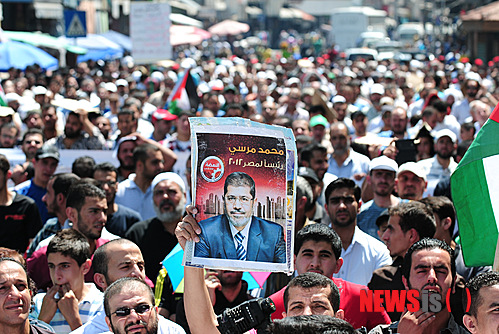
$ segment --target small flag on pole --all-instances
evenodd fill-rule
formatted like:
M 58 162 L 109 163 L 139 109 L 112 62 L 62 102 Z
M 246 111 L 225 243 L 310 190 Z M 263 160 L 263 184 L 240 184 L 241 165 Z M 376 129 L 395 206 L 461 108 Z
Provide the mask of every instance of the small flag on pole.
M 190 72 L 190 69 L 187 69 L 184 73 L 183 77 L 179 78 L 168 99 L 166 103 L 165 108 L 171 113 L 178 116 L 181 111 L 188 111 L 195 112 L 197 109 L 200 102 L 200 98 L 197 94 L 197 86 Z

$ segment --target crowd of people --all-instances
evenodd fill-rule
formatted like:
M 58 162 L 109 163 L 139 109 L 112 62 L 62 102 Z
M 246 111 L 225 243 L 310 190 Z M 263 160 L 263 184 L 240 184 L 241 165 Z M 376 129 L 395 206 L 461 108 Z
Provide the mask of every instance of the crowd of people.
M 0 201 L 0 327 L 1 333 L 185 333 L 218 333 L 216 315 L 255 297 L 270 297 L 275 305 L 273 332 L 319 332 L 336 327 L 338 333 L 350 333 L 362 327 L 373 333 L 483 333 L 496 331 L 499 325 L 491 309 L 496 307 L 499 278 L 489 267 L 469 267 L 464 263 L 449 178 L 499 99 L 499 56 L 488 62 L 442 57 L 424 61 L 348 61 L 334 52 L 299 61 L 290 58 L 272 59 L 262 55 L 230 54 L 230 49 L 219 50 L 220 58 L 207 59 L 195 48 L 167 66 L 138 66 L 128 61 L 78 63 L 76 67 L 46 73 L 34 66 L 23 72 L 13 69 L 3 78 L 0 113 Z M 240 272 L 203 270 L 186 267 L 184 294 L 176 293 L 161 263 L 179 241 L 183 248 L 187 240 L 199 241 L 200 228 L 194 216 L 191 194 L 191 136 L 189 118 L 194 117 L 243 117 L 254 121 L 291 128 L 295 134 L 299 167 L 296 188 L 294 261 L 295 275 L 271 274 L 262 288 L 250 291 Z M 451 304 L 437 312 L 389 308 L 361 311 L 361 295 L 366 289 L 387 291 L 426 290 Z M 183 108 L 171 98 L 186 74 L 194 84 L 195 92 L 187 90 L 191 107 Z M 72 172 L 56 172 L 64 150 L 90 150 L 72 163 Z M 120 164 L 94 161 L 92 150 L 107 150 Z M 25 162 L 11 165 L 9 155 L 16 147 L 25 154 Z

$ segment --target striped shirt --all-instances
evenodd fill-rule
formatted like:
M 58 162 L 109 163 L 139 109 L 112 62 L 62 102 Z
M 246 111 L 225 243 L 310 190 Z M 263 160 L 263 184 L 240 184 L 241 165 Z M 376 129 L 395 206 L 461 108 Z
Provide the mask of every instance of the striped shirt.
M 81 321 L 84 324 L 93 318 L 97 313 L 103 309 L 103 293 L 92 283 L 84 283 L 87 284 L 91 284 L 91 288 L 87 294 L 79 303 L 79 313 Z M 49 325 L 54 329 L 55 333 L 66 334 L 72 331 L 68 323 L 58 308 Z M 38 318 L 42 305 L 43 299 L 47 293 L 39 293 L 33 297 L 34 307 L 31 313 L 33 317 Z

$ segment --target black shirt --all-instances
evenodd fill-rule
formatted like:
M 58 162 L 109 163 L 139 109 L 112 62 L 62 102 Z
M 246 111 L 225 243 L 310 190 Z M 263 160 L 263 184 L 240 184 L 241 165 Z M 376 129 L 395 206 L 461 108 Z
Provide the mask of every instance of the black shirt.
M 34 200 L 26 196 L 15 193 L 12 204 L 8 206 L 0 206 L 0 246 L 16 250 L 23 254 L 25 253 L 29 244 L 29 239 L 34 238 L 38 232 L 42 227 L 42 223 L 39 211 Z
M 136 223 L 128 230 L 125 236 L 128 239 L 136 243 L 141 250 L 145 263 L 145 271 L 148 278 L 155 282 L 162 265 L 161 263 L 164 259 L 176 245 L 178 242 L 176 236 L 166 231 L 161 221 L 155 217 L 150 219 Z M 181 266 L 178 270 L 184 270 Z

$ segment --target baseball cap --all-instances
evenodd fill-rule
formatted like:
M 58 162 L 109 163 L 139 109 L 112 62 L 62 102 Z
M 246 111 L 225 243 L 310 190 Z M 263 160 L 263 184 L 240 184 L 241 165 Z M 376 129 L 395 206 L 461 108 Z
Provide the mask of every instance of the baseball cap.
M 164 120 L 169 121 L 177 119 L 177 116 L 172 114 L 167 110 L 163 109 L 158 109 L 154 111 L 152 115 L 152 121 L 155 122 L 158 120 Z
M 375 170 L 384 170 L 393 171 L 393 172 L 397 173 L 398 169 L 398 166 L 395 160 L 391 159 L 386 156 L 381 156 L 376 158 L 375 158 L 370 161 L 369 168 L 370 171 Z
M 232 84 L 227 85 L 223 90 L 223 93 L 227 93 L 227 92 L 231 91 L 235 94 L 239 94 L 239 90 Z
M 37 86 L 33 88 L 32 91 L 35 96 L 38 95 L 45 95 L 47 93 L 47 89 L 45 87 L 41 86 Z
M 315 115 L 317 116 L 313 116 L 310 120 L 310 124 L 309 122 L 311 128 L 317 126 L 317 125 L 321 125 L 325 127 L 327 127 L 329 124 L 327 120 L 324 116 L 320 115 Z
M 344 97 L 340 95 L 337 95 L 332 98 L 332 102 L 333 104 L 338 103 L 346 103 L 346 101 L 345 97 Z
M 316 182 L 317 183 L 321 182 L 320 181 L 317 175 L 314 170 L 308 167 L 299 167 L 298 172 L 298 176 L 301 176 L 305 178 L 309 178 Z
M 373 94 L 377 94 L 384 95 L 385 91 L 385 90 L 382 84 L 376 83 L 371 86 L 370 92 L 371 96 Z
M 424 181 L 427 181 L 426 174 L 422 167 L 418 164 L 415 162 L 406 162 L 399 167 L 398 171 L 398 175 L 400 175 L 405 172 L 411 172 L 420 178 L 424 179 Z
M 0 117 L 5 117 L 13 115 L 16 112 L 10 107 L 8 107 L 0 106 Z
M 59 163 L 60 159 L 60 154 L 58 150 L 58 149 L 53 146 L 42 146 L 41 148 L 37 150 L 35 157 L 36 161 L 37 160 L 48 158 L 52 158 L 58 161 Z
M 453 143 L 455 143 L 457 139 L 457 137 L 455 133 L 448 129 L 442 129 L 435 133 L 435 143 L 441 138 L 446 136 L 450 138 L 451 139 Z
M 115 84 L 116 84 L 117 87 L 120 86 L 128 87 L 128 82 L 124 79 L 118 79 Z
M 164 172 L 157 175 L 156 175 L 151 184 L 153 190 L 157 184 L 165 180 L 169 180 L 174 182 L 178 184 L 182 191 L 183 192 L 185 193 L 185 184 L 181 177 L 177 174 L 172 172 Z

